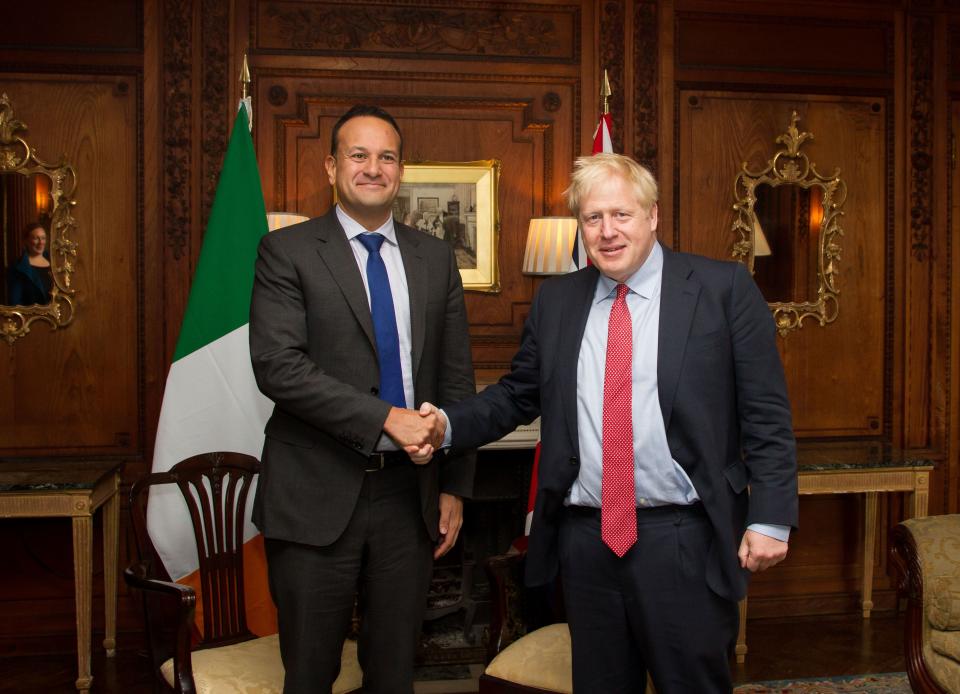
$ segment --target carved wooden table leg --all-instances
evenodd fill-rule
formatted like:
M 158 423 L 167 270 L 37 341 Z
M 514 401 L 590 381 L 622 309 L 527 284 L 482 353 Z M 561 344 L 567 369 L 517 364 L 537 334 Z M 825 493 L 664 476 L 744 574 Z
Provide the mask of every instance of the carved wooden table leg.
M 922 518 L 927 516 L 928 510 L 929 478 L 929 471 L 917 471 L 915 475 L 914 489 L 912 495 L 912 508 L 913 518 Z
M 92 517 L 88 515 L 72 517 L 77 641 L 78 673 L 76 688 L 83 694 L 88 694 L 92 682 L 91 669 L 92 593 Z
M 872 588 L 877 521 L 877 508 L 878 492 L 866 492 L 865 497 L 865 517 L 864 540 L 862 597 L 862 614 L 864 619 L 869 619 L 873 605 L 872 596 Z
M 105 617 L 105 638 L 103 643 L 107 657 L 114 657 L 116 652 L 116 629 L 118 562 L 119 521 L 120 500 L 118 494 L 113 494 L 109 500 L 104 504 L 102 517 L 103 525 L 104 593 Z
M 748 649 L 745 636 L 746 632 L 746 622 L 748 598 L 744 597 L 739 604 L 739 627 L 737 640 L 735 648 L 736 662 L 743 665 Z

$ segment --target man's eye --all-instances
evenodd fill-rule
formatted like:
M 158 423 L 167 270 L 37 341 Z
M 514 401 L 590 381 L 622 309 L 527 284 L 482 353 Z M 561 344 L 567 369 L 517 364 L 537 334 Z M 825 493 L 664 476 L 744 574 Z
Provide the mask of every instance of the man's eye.
M 379 158 L 382 163 L 389 164 L 396 164 L 398 160 L 396 156 L 392 154 L 382 154 Z
M 352 161 L 357 162 L 364 162 L 367 158 L 367 154 L 356 152 L 349 155 L 348 156 Z

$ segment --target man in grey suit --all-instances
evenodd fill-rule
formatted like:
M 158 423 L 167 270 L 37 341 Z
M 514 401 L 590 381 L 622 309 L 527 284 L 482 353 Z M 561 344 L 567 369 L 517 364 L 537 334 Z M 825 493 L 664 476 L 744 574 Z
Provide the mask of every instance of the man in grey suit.
M 266 235 L 260 247 L 251 306 L 250 341 L 253 368 L 260 388 L 276 405 L 267 427 L 260 478 L 254 505 L 254 521 L 265 537 L 271 592 L 278 609 L 280 648 L 286 672 L 284 692 L 329 692 L 339 670 L 340 656 L 357 593 L 361 627 L 359 649 L 365 692 L 412 692 L 414 657 L 424 610 L 432 563 L 455 543 L 462 521 L 462 499 L 472 491 L 474 453 L 465 450 L 456 461 L 440 455 L 416 467 L 405 451 L 417 454 L 438 428 L 437 419 L 408 409 L 428 400 L 451 404 L 475 392 L 462 284 L 452 249 L 442 241 L 393 221 L 391 211 L 403 174 L 401 133 L 393 117 L 377 107 L 355 106 L 337 121 L 325 166 L 339 202 L 327 215 Z
M 737 601 L 745 596 L 749 573 L 766 569 L 785 558 L 790 527 L 797 524 L 796 454 L 784 376 L 776 345 L 774 324 L 766 303 L 744 265 L 670 251 L 657 243 L 657 185 L 650 172 L 623 155 L 603 154 L 579 159 L 567 193 L 570 210 L 578 217 L 591 267 L 544 282 L 534 299 L 510 373 L 473 398 L 445 408 L 453 450 L 490 441 L 542 415 L 542 449 L 526 565 L 526 583 L 539 586 L 561 574 L 572 641 L 574 690 L 578 693 L 643 692 L 647 670 L 659 694 L 721 694 L 732 690 L 728 660 L 737 632 Z

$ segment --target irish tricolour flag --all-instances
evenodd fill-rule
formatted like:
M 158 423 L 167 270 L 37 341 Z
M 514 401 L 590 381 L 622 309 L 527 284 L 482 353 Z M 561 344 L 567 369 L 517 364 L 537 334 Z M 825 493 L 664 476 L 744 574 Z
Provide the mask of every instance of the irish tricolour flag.
M 235 120 L 172 363 L 166 382 L 153 459 L 153 472 L 165 471 L 187 457 L 213 451 L 232 451 L 260 457 L 264 441 L 263 431 L 273 404 L 258 391 L 252 370 L 248 344 L 249 312 L 258 242 L 268 232 L 265 208 L 246 109 L 241 106 Z M 193 544 L 189 516 L 179 492 L 152 492 L 148 504 L 148 530 L 171 579 L 197 587 L 198 560 Z M 261 636 L 276 631 L 275 615 L 266 586 L 266 574 L 262 540 L 248 516 L 245 527 L 245 577 L 249 629 Z

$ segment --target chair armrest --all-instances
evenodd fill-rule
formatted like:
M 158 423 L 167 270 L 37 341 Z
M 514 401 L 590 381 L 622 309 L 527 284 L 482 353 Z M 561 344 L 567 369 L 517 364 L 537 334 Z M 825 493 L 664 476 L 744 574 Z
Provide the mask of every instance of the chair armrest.
M 196 595 L 194 589 L 188 586 L 169 581 L 149 578 L 151 561 L 146 560 L 129 565 L 124 571 L 124 580 L 129 587 L 143 591 L 144 595 L 143 601 L 148 639 L 151 641 L 150 650 L 156 659 L 158 654 L 170 654 L 174 661 L 176 691 L 191 694 L 196 691 L 192 673 L 191 646 L 191 638 L 196 606 Z M 147 599 L 151 594 L 160 598 L 175 610 L 175 622 L 173 642 L 163 631 L 159 623 L 160 617 L 152 618 Z M 159 668 L 164 661 L 161 655 L 159 661 L 153 663 L 155 674 L 159 675 Z

